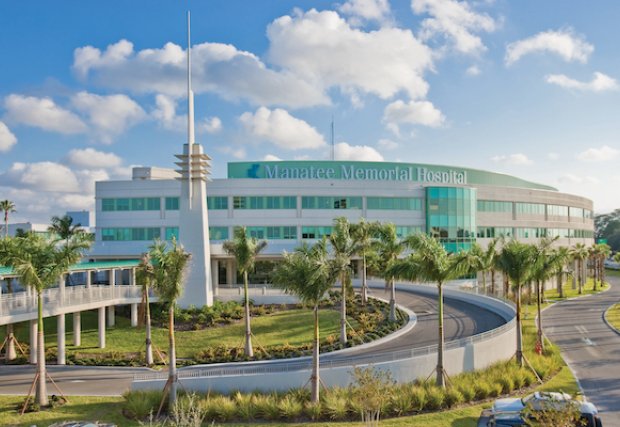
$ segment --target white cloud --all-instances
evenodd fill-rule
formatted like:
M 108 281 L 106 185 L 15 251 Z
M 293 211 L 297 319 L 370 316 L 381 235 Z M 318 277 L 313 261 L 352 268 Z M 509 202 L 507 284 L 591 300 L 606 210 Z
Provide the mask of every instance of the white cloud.
M 240 120 L 247 132 L 256 137 L 274 144 L 281 148 L 289 150 L 310 149 L 315 149 L 325 145 L 325 141 L 322 135 L 313 127 L 303 120 L 293 117 L 286 111 L 282 109 L 278 109 L 270 110 L 265 107 L 261 107 L 253 114 L 249 112 L 244 113 L 240 116 Z
M 87 131 L 87 127 L 83 121 L 75 114 L 59 106 L 50 98 L 41 98 L 12 94 L 5 97 L 4 104 L 6 111 L 6 119 L 11 122 L 39 128 L 47 131 L 56 132 L 64 134 L 72 134 L 83 133 Z
M 398 148 L 399 144 L 391 140 L 387 139 L 380 139 L 378 142 L 378 146 L 383 149 L 388 150 L 394 150 Z
M 578 160 L 592 162 L 599 162 L 613 160 L 617 157 L 620 152 L 620 150 L 605 145 L 600 148 L 590 148 L 578 154 L 576 157 Z
M 145 119 L 146 115 L 142 108 L 134 101 L 127 96 L 122 94 L 103 96 L 85 92 L 80 92 L 72 97 L 71 102 L 74 107 L 80 111 L 88 115 L 90 123 L 93 125 L 102 142 L 111 144 L 113 136 L 121 134 L 130 127 Z
M 356 146 L 352 146 L 345 142 L 340 142 L 335 145 L 334 149 L 335 159 L 342 161 L 383 161 L 384 159 L 382 155 L 375 149 L 369 146 L 360 145 Z
M 491 158 L 491 160 L 497 163 L 501 163 L 509 165 L 529 165 L 533 163 L 527 156 L 521 153 L 515 153 L 517 154 L 503 155 L 498 155 Z
M 90 169 L 105 168 L 115 168 L 120 166 L 122 162 L 121 158 L 115 154 L 98 151 L 92 148 L 87 148 L 85 149 L 72 149 L 67 155 L 65 160 L 70 164 L 79 167 Z
M 403 123 L 407 124 L 420 125 L 431 127 L 439 127 L 445 122 L 445 118 L 441 111 L 434 107 L 432 103 L 428 101 L 410 101 L 406 103 L 401 100 L 398 100 L 389 104 L 385 107 L 382 121 L 386 124 L 388 128 L 398 135 L 399 131 L 398 125 Z
M 6 124 L 0 121 L 0 152 L 6 152 L 10 150 L 17 142 L 17 138 L 10 130 L 6 125 Z
M 475 65 L 468 67 L 466 71 L 466 74 L 470 76 L 477 76 L 481 74 L 481 71 L 479 67 Z
M 84 194 L 95 195 L 95 181 L 106 181 L 110 179 L 109 174 L 105 170 L 101 169 L 88 170 L 84 169 L 85 170 L 79 170 L 75 172 L 75 175 L 79 185 L 80 191 Z
M 597 184 L 601 182 L 598 178 L 590 176 L 579 176 L 569 173 L 563 175 L 558 178 L 558 182 L 562 183 L 575 184 Z
M 345 15 L 351 15 L 356 18 L 368 21 L 377 21 L 381 23 L 388 21 L 390 14 L 390 6 L 387 0 L 348 0 L 337 9 Z M 352 20 L 351 24 L 358 24 L 357 20 Z
M 456 51 L 465 54 L 477 54 L 487 49 L 478 35 L 473 33 L 496 31 L 497 22 L 487 14 L 475 12 L 467 1 L 445 0 L 411 0 L 412 11 L 416 14 L 427 14 L 431 17 L 423 20 L 420 34 L 423 40 L 431 39 L 437 36 L 441 36 L 450 41 Z
M 199 122 L 196 129 L 200 132 L 206 132 L 211 134 L 220 132 L 222 129 L 222 124 L 221 120 L 217 117 L 208 117 Z
M 245 99 L 255 104 L 264 105 L 280 104 L 292 107 L 302 107 L 329 104 L 329 99 L 320 88 L 285 70 L 278 71 L 269 68 L 252 53 L 238 50 L 233 45 L 218 43 L 203 43 L 192 46 L 192 79 L 194 93 L 215 93 L 229 100 Z M 132 43 L 123 39 L 115 44 L 109 45 L 102 53 L 100 49 L 90 46 L 75 49 L 73 68 L 82 79 L 90 79 L 97 84 L 110 88 L 131 91 L 137 93 L 158 93 L 180 98 L 186 94 L 186 51 L 175 43 L 166 43 L 161 49 L 146 49 L 135 52 Z
M 583 36 L 575 34 L 573 29 L 569 28 L 556 31 L 551 30 L 539 33 L 531 37 L 511 43 L 507 46 L 506 50 L 505 61 L 507 65 L 513 64 L 527 54 L 545 52 L 553 53 L 558 55 L 567 62 L 578 61 L 576 62 L 586 63 L 590 55 L 594 50 L 594 46 L 586 42 Z
M 235 158 L 238 159 L 243 159 L 247 156 L 246 150 L 242 147 L 238 148 L 226 147 L 221 147 L 217 149 L 222 153 L 230 155 Z
M 268 154 L 263 157 L 263 161 L 281 161 L 282 159 L 276 156 L 271 154 Z
M 367 32 L 354 28 L 334 11 L 317 11 L 313 9 L 306 12 L 297 11 L 293 16 L 284 16 L 275 20 L 268 26 L 267 33 L 270 43 L 268 57 L 273 63 L 290 71 L 319 87 L 327 89 L 333 87 L 339 88 L 343 93 L 356 95 L 370 93 L 387 100 L 403 90 L 411 98 L 424 97 L 428 90 L 428 85 L 423 76 L 426 71 L 432 68 L 432 50 L 415 38 L 410 30 L 394 28 L 382 28 L 375 31 Z
M 5 172 L 0 175 L 0 180 L 3 184 L 18 188 L 32 189 L 36 191 L 69 192 L 75 192 L 79 191 L 79 185 L 78 180 L 73 172 L 66 166 L 57 163 L 46 161 L 47 162 L 29 163 L 16 162 Z
M 564 88 L 596 92 L 611 91 L 618 90 L 618 82 L 614 79 L 600 72 L 595 72 L 593 79 L 589 82 L 582 82 L 568 77 L 562 74 L 554 74 L 546 76 L 545 80 L 549 83 L 557 85 Z
M 557 160 L 561 157 L 560 156 L 558 153 L 554 152 L 550 152 L 547 154 L 547 158 L 550 160 Z

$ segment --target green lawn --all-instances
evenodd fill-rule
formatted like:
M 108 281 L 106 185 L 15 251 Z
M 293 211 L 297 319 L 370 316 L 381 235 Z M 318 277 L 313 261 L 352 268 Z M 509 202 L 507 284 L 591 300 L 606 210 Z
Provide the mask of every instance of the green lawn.
M 601 284 L 597 284 L 597 289 L 598 290 L 594 291 L 594 283 L 592 278 L 588 278 L 585 283 L 583 289 L 583 295 L 587 295 L 597 293 L 608 288 L 609 286 L 606 282 L 601 288 Z M 572 289 L 572 279 L 569 275 L 569 280 L 566 281 L 563 287 L 564 299 L 577 297 L 581 295 L 578 294 L 578 289 Z M 555 286 L 546 290 L 544 295 L 546 299 L 555 300 L 559 300 L 559 294 Z
M 616 304 L 611 307 L 607 313 L 606 318 L 609 323 L 615 328 L 620 331 L 620 304 Z
M 129 319 L 116 315 L 116 327 L 106 330 L 106 349 L 98 349 L 97 311 L 82 312 L 82 321 L 81 348 L 72 345 L 73 318 L 70 314 L 66 316 L 66 339 L 68 355 L 76 352 L 83 353 L 106 353 L 112 351 L 122 353 L 144 352 L 145 328 L 131 328 Z M 311 343 L 313 330 L 310 326 L 314 322 L 311 310 L 299 310 L 281 311 L 252 319 L 252 331 L 254 335 L 254 344 L 265 347 L 288 344 L 295 346 Z M 243 320 L 230 325 L 195 331 L 176 331 L 177 354 L 178 358 L 192 358 L 196 352 L 204 348 L 225 345 L 231 347 L 243 347 L 244 329 Z M 320 313 L 320 330 L 322 339 L 330 335 L 339 337 L 339 311 L 326 309 Z M 56 347 L 57 339 L 56 317 L 45 318 L 45 333 L 46 347 Z M 154 327 L 152 333 L 154 345 L 162 351 L 167 351 L 167 329 Z M 19 341 L 25 343 L 29 343 L 27 323 L 16 324 L 16 335 Z M 358 324 L 349 317 L 349 321 L 354 327 Z M 5 336 L 4 327 L 0 331 L 0 336 Z

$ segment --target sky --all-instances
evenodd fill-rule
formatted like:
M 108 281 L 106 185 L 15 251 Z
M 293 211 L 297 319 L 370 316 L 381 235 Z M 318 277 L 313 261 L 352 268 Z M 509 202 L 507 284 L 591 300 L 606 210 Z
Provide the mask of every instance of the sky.
M 467 0 L 342 0 L 338 1 L 240 0 L 134 0 L 41 2 L 0 0 L 0 200 L 13 200 L 17 209 L 10 221 L 45 222 L 70 210 L 94 210 L 95 181 L 130 178 L 133 165 L 171 168 L 186 139 L 186 83 L 187 11 L 191 9 L 193 89 L 195 93 L 196 139 L 212 158 L 212 177 L 225 178 L 228 161 L 330 159 L 332 119 L 336 159 L 425 163 L 469 167 L 510 174 L 592 199 L 596 214 L 620 208 L 620 170 L 615 166 L 620 159 L 620 2 L 613 0 Z

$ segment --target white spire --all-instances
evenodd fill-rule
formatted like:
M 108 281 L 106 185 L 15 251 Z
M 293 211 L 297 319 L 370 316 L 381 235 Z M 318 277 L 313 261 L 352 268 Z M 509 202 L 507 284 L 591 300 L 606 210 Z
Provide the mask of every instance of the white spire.
M 192 145 L 195 143 L 194 126 L 194 104 L 193 93 L 191 83 L 191 50 L 190 27 L 190 10 L 187 13 L 187 63 L 188 105 L 188 144 Z

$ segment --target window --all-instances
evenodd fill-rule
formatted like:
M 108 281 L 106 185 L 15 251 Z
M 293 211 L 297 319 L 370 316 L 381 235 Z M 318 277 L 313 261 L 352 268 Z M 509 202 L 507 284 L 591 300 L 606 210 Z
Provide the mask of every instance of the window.
M 362 209 L 362 197 L 345 197 L 317 196 L 302 196 L 302 209 Z
M 177 197 L 166 197 L 165 200 L 165 209 L 168 210 L 179 210 L 179 198 Z
M 545 205 L 536 203 L 527 203 L 517 202 L 516 205 L 516 214 L 537 215 L 545 215 Z
M 149 241 L 160 237 L 161 228 L 150 227 L 145 228 L 102 228 L 102 241 Z
M 328 237 L 332 234 L 332 226 L 302 226 L 302 239 L 320 239 L 325 236 Z
M 423 232 L 423 230 L 421 226 L 396 226 L 396 233 L 398 238 L 405 238 L 405 237 Z
M 172 240 L 173 237 L 178 240 L 179 236 L 179 228 L 177 227 L 166 227 L 165 232 L 165 239 L 168 241 Z
M 133 211 L 156 210 L 160 210 L 160 197 L 152 197 L 150 198 L 110 198 L 102 199 L 102 211 Z
M 569 207 L 569 216 L 572 218 L 581 218 L 579 219 L 585 218 L 584 208 L 573 207 Z
M 258 239 L 275 240 L 293 240 L 297 239 L 297 226 L 250 226 L 245 228 L 249 237 L 253 237 Z
M 493 212 L 497 213 L 501 212 L 508 213 L 512 213 L 513 206 L 512 202 L 499 201 L 487 200 L 477 200 L 477 212 Z
M 411 198 L 389 197 L 367 197 L 367 209 L 386 210 L 422 210 L 422 198 Z
M 224 196 L 208 196 L 207 199 L 207 206 L 209 210 L 227 210 L 228 208 L 228 197 Z
M 568 217 L 569 215 L 569 210 L 568 206 L 552 205 L 547 205 L 547 215 L 550 216 L 559 216 Z
M 228 227 L 209 227 L 209 230 L 210 240 L 228 240 L 229 236 L 228 231 Z
M 297 209 L 296 196 L 233 196 L 233 209 Z

